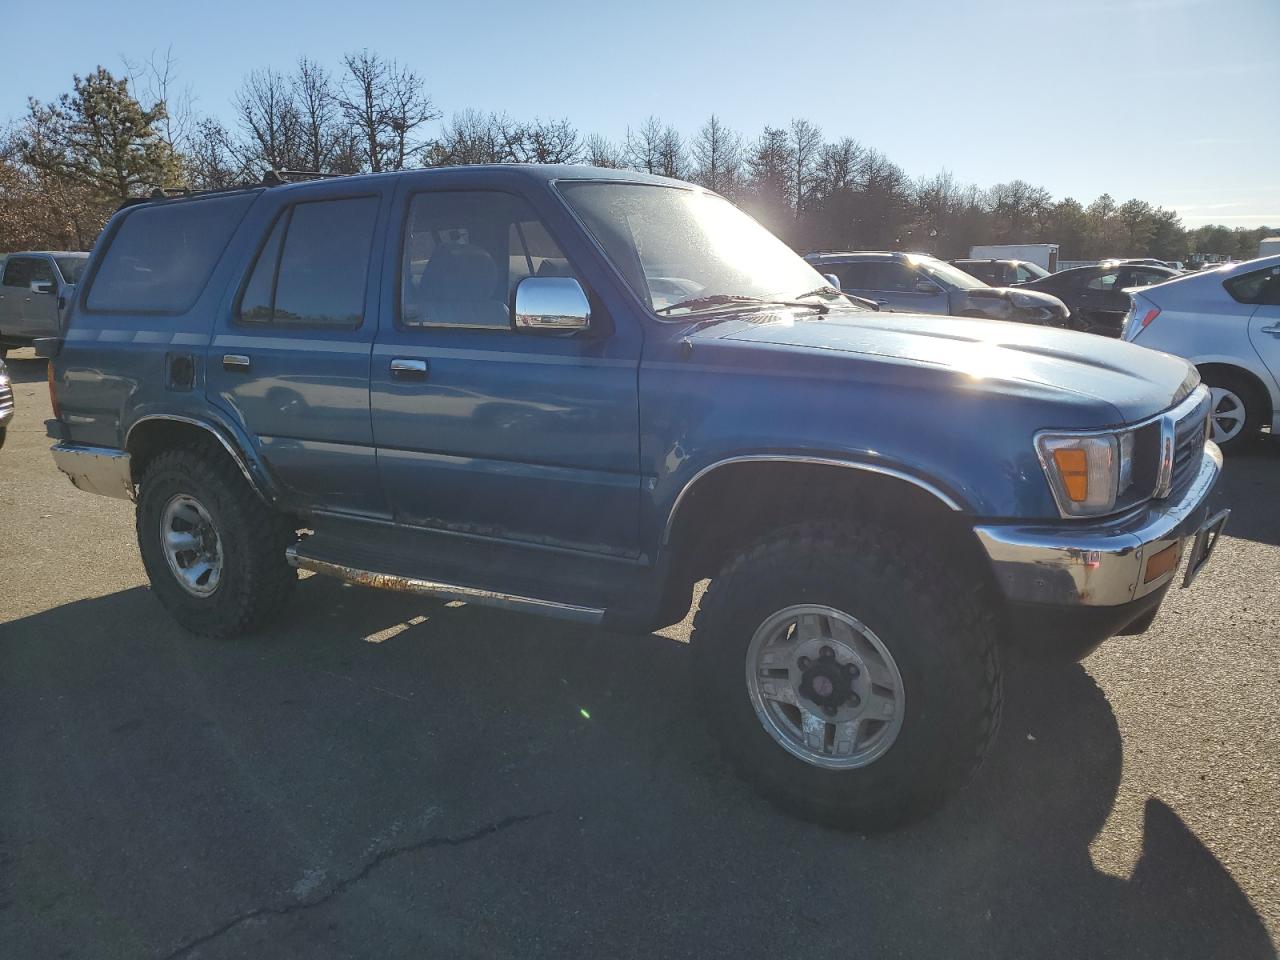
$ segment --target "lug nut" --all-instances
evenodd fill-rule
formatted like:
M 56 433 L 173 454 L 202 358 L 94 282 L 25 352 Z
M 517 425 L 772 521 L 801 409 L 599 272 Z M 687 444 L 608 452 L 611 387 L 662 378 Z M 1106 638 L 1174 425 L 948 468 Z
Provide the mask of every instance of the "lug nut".
M 825 706 L 822 708 L 825 715 L 830 717 L 835 716 L 837 712 L 835 708 L 830 706 Z
M 811 660 L 807 657 L 801 656 L 798 660 L 798 665 L 801 670 L 807 670 L 811 665 Z
M 860 673 L 860 671 L 856 664 L 851 662 L 844 665 L 845 672 L 852 678 L 856 678 Z
M 823 646 L 820 651 L 820 655 L 822 658 L 829 659 L 834 657 L 834 652 L 830 646 Z
M 855 707 L 859 706 L 861 701 L 859 696 L 855 693 L 850 693 L 847 702 L 850 706 Z

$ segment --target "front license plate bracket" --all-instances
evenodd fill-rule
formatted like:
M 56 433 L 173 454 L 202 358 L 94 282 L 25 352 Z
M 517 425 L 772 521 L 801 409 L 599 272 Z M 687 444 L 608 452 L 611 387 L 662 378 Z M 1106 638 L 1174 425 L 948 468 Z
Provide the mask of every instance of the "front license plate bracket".
M 1197 533 L 1191 550 L 1187 568 L 1182 585 L 1183 589 L 1189 587 L 1200 571 L 1205 566 L 1216 546 L 1230 514 L 1230 509 L 1223 509 L 1203 524 Z

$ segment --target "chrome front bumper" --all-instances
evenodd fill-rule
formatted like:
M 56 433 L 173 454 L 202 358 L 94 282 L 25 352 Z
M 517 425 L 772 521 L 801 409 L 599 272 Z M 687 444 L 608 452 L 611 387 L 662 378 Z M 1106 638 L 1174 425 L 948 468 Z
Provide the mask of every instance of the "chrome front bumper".
M 1110 607 L 1135 601 L 1167 585 L 1177 573 L 1178 563 L 1147 581 L 1147 562 L 1172 545 L 1180 562 L 1185 544 L 1195 536 L 1208 514 L 1207 500 L 1221 471 L 1222 455 L 1215 443 L 1207 442 L 1197 475 L 1178 500 L 1153 500 L 1134 513 L 1118 519 L 1091 524 L 1016 525 L 988 524 L 974 528 L 992 563 L 994 574 L 1008 601 L 1021 603 Z
M 133 482 L 129 453 L 110 448 L 59 443 L 53 445 L 51 449 L 56 466 L 81 490 L 101 495 L 131 500 L 135 499 L 135 487 Z

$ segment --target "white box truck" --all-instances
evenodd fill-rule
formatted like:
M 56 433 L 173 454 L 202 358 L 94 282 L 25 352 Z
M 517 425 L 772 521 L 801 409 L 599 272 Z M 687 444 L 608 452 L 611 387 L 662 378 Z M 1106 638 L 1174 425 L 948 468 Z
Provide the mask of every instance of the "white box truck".
M 1051 273 L 1057 271 L 1059 244 L 1012 244 L 976 245 L 972 247 L 969 255 L 971 259 L 982 259 L 1021 260 L 1035 263 Z
M 1280 235 L 1260 239 L 1258 256 L 1263 257 L 1280 254 Z

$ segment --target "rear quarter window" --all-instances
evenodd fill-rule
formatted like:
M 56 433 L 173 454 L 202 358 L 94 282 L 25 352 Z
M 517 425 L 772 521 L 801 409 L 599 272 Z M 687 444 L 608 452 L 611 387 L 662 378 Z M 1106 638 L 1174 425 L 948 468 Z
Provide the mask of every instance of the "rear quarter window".
M 1280 266 L 1275 266 L 1237 276 L 1224 281 L 1223 285 L 1228 292 L 1237 302 L 1254 305 L 1267 305 L 1280 304 Z
M 114 234 L 93 277 L 85 301 L 90 311 L 176 314 L 185 312 L 195 303 L 238 224 L 254 200 L 253 193 L 143 206 L 129 212 Z

